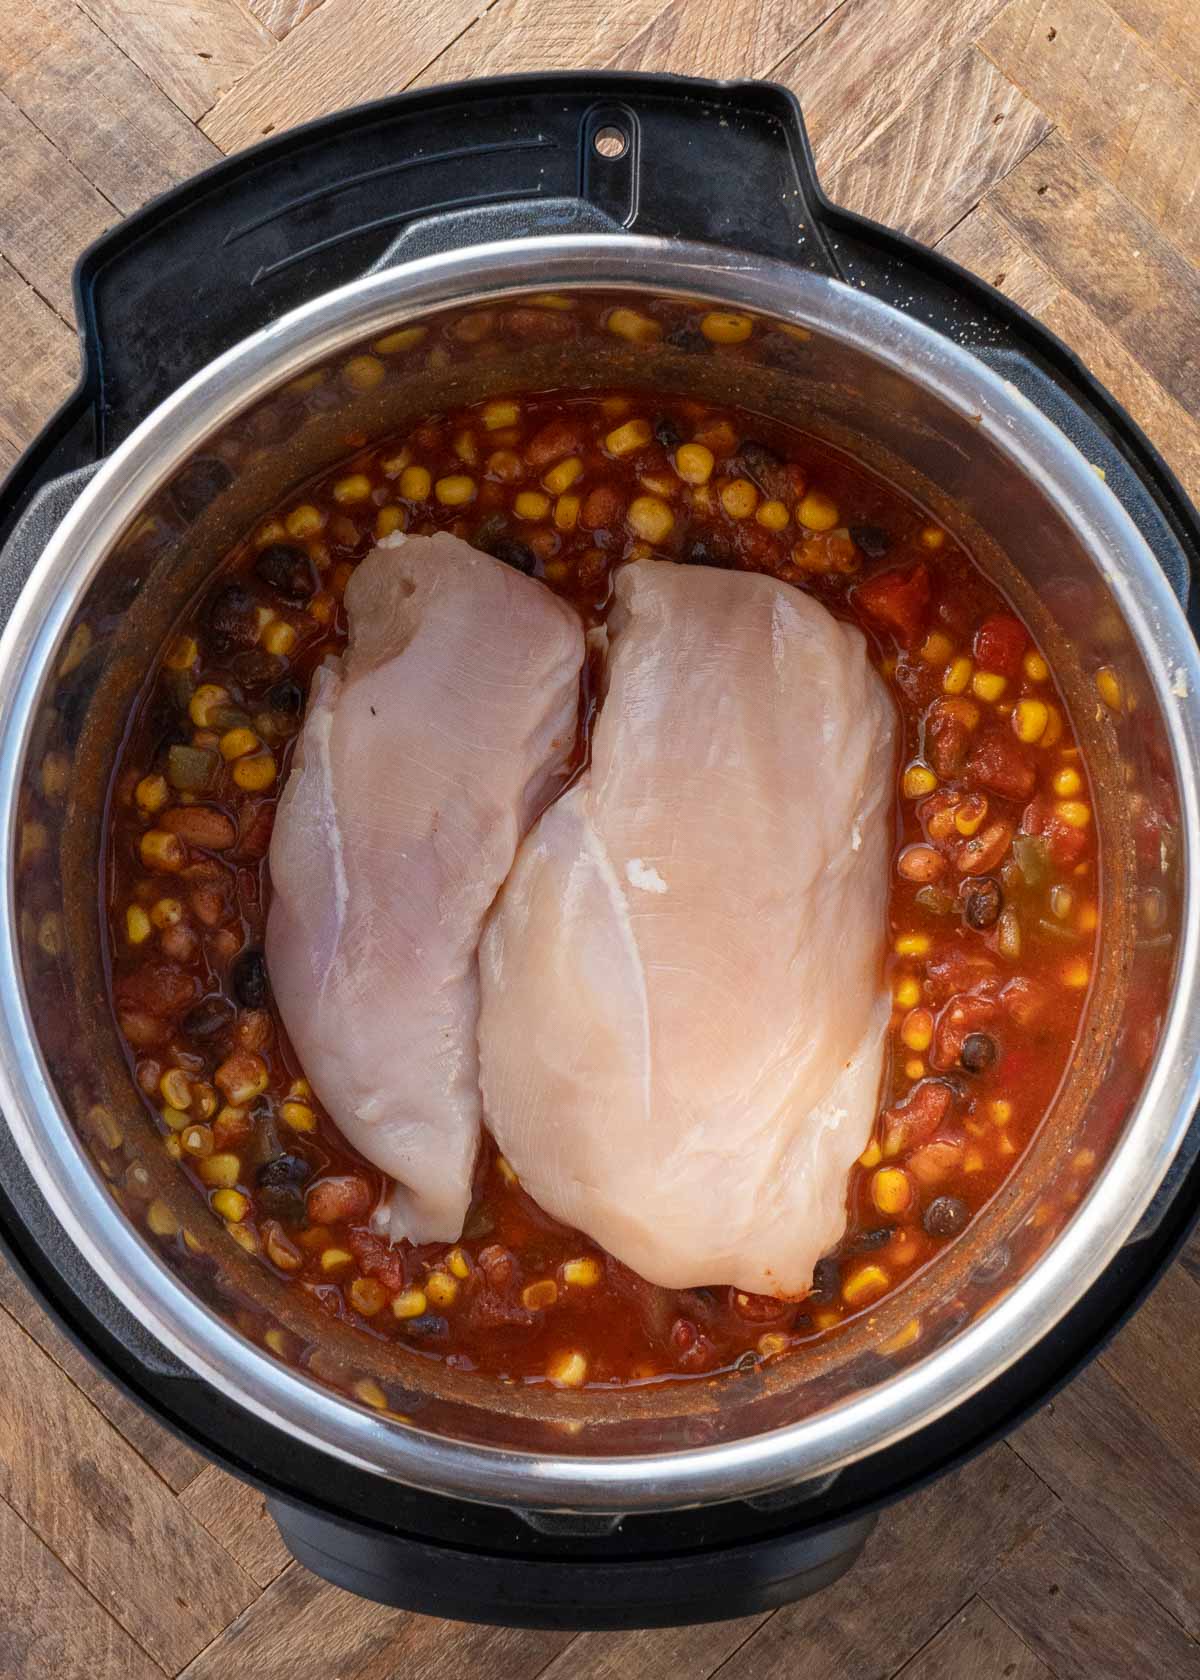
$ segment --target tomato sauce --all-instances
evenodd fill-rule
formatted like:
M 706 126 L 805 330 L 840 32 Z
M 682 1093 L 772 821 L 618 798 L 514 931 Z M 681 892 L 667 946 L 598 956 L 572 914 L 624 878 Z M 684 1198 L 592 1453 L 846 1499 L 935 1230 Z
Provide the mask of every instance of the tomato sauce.
M 136 1082 L 157 1117 L 166 1150 L 191 1177 L 235 1240 L 334 1317 L 456 1367 L 514 1381 L 604 1385 L 693 1377 L 790 1354 L 880 1301 L 961 1235 L 1009 1174 L 1050 1106 L 1071 1054 L 1092 964 L 1100 885 L 1088 776 L 1049 666 L 1011 606 L 952 537 L 911 499 L 807 435 L 741 411 L 637 392 L 555 392 L 498 399 L 426 420 L 401 437 L 366 447 L 286 501 L 237 546 L 165 647 L 142 698 L 113 781 L 105 894 L 113 1002 Z M 270 831 L 316 665 L 346 645 L 342 594 L 355 566 L 381 535 L 449 529 L 573 601 L 588 625 L 603 621 L 617 564 L 651 558 L 772 573 L 863 628 L 901 719 L 886 976 L 895 1002 L 876 1133 L 849 1177 L 845 1239 L 819 1263 L 809 1296 L 784 1302 L 723 1287 L 674 1291 L 654 1287 L 539 1210 L 485 1135 L 468 1222 L 459 1243 L 391 1246 L 369 1228 L 385 1182 L 336 1132 L 279 1022 L 263 957 Z

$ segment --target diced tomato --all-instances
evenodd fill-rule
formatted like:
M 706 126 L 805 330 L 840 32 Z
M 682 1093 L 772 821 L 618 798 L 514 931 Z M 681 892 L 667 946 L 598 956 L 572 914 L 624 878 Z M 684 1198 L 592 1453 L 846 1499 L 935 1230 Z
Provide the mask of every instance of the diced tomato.
M 863 580 L 851 593 L 855 604 L 879 625 L 893 632 L 903 647 L 912 646 L 923 633 L 927 622 L 931 598 L 929 571 L 923 562 L 913 566 L 887 570 Z
M 941 697 L 929 707 L 925 721 L 925 743 L 929 760 L 936 774 L 944 780 L 957 776 L 963 768 L 972 729 L 979 723 L 979 709 L 972 701 L 956 697 Z
M 1023 832 L 1044 837 L 1047 843 L 1047 852 L 1051 862 L 1060 868 L 1068 868 L 1078 862 L 1087 846 L 1086 831 L 1069 825 L 1055 812 L 1052 802 L 1044 796 L 1040 796 L 1029 804 L 1023 814 L 1021 826 Z
M 998 970 L 992 959 L 986 955 L 955 944 L 940 951 L 927 960 L 925 973 L 934 1002 L 946 1002 L 957 992 L 974 992 L 998 978 Z
M 951 1112 L 954 1094 L 949 1085 L 937 1080 L 921 1080 L 910 1092 L 904 1101 L 887 1109 L 882 1117 L 884 1141 L 890 1152 L 911 1147 L 930 1138 Z
M 1018 676 L 1023 655 L 1029 643 L 1028 635 L 1018 619 L 1010 614 L 997 614 L 989 617 L 979 626 L 974 639 L 973 650 L 976 663 L 985 670 L 1011 678 Z
M 404 1258 L 400 1250 L 365 1227 L 355 1227 L 348 1232 L 348 1243 L 362 1273 L 375 1278 L 391 1291 L 399 1293 L 405 1286 Z
M 966 764 L 966 776 L 988 791 L 1010 799 L 1028 799 L 1036 785 L 1036 771 L 1023 745 L 1006 729 L 995 729 L 986 734 L 979 742 Z
M 953 996 L 938 1015 L 930 1061 L 934 1067 L 946 1070 L 958 1066 L 964 1038 L 973 1033 L 983 1031 L 995 1022 L 1000 1012 L 998 1004 L 991 999 L 974 993 Z

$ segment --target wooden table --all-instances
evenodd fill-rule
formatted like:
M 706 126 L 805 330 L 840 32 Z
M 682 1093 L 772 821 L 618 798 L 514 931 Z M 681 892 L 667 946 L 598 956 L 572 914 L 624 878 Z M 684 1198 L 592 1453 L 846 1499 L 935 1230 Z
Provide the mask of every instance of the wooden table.
M 494 0 L 0 0 L 0 467 L 8 465 L 73 383 L 77 362 L 69 277 L 78 248 L 154 193 L 264 134 L 337 107 L 414 85 L 524 69 L 599 65 L 779 79 L 801 95 L 824 184 L 839 201 L 912 232 L 993 281 L 1069 341 L 1149 432 L 1194 496 L 1200 498 L 1200 82 L 1196 0 Z M 0 1269 L 0 1680 L 230 1680 L 390 1680 L 394 1677 L 578 1680 L 647 1672 L 657 1680 L 773 1680 L 961 1680 L 1183 1680 L 1200 1676 L 1200 1242 L 1194 1242 L 1143 1312 L 1087 1374 L 1007 1443 L 884 1518 L 859 1568 L 822 1598 L 771 1615 L 670 1632 L 570 1636 L 463 1627 L 373 1607 L 320 1583 L 287 1558 L 257 1496 L 201 1460 L 124 1401 L 51 1326 L 11 1273 Z

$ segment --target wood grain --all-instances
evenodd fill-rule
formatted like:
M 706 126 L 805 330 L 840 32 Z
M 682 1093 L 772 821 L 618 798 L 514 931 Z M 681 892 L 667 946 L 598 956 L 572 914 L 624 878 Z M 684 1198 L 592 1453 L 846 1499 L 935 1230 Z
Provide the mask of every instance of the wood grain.
M 311 15 L 323 0 L 245 0 L 246 8 L 277 37 L 281 38 Z
M 1149 373 L 1191 413 L 1200 409 L 1200 272 L 1058 134 L 1053 134 L 1004 178 L 990 196 L 990 204 L 1023 242 L 1032 247 L 1061 282 L 1092 308 L 1136 356 Z
M 973 1599 L 965 1610 L 946 1625 L 897 1675 L 896 1680 L 1002 1680 L 1054 1680 L 1051 1670 L 1034 1654 L 1019 1636 L 980 1599 Z
M 721 1667 L 721 1680 L 791 1680 L 800 1672 L 805 1680 L 847 1680 L 847 1676 L 889 1677 L 927 1643 L 1010 1551 L 1020 1552 L 1058 1506 L 1049 1489 L 1004 1445 L 886 1514 L 851 1574 L 816 1598 L 780 1610 Z
M 1034 314 L 1079 354 L 1092 373 L 1103 382 L 1155 442 L 1193 499 L 1200 502 L 1200 422 L 1157 383 L 1135 356 L 1084 302 L 1062 285 L 983 204 L 940 241 L 939 249 L 997 287 Z
M 72 319 L 71 274 L 78 253 L 117 218 L 117 211 L 9 99 L 0 92 L 0 177 L 7 189 L 0 197 L 0 254 L 67 320 Z
M 498 0 L 416 75 L 413 86 L 423 87 L 465 79 L 526 71 L 602 67 L 660 13 L 664 0 L 606 0 L 603 10 L 604 28 L 598 28 L 596 7 L 588 0 Z
M 1196 12 L 1194 0 L 1111 0 L 1112 8 L 1121 19 L 1155 50 L 1159 63 L 1167 66 L 1200 88 L 1200 56 L 1196 51 Z
M 820 172 L 826 177 L 840 168 L 906 104 L 912 101 L 955 60 L 1001 8 L 1002 0 L 857 0 L 847 0 L 777 68 L 772 78 L 791 88 L 800 100 Z
M 402 28 L 395 0 L 326 0 L 300 30 L 295 30 L 208 113 L 201 126 L 221 149 L 230 153 L 280 128 L 292 126 L 342 106 L 380 97 L 403 88 L 481 13 L 486 0 L 432 0 L 404 12 Z
M 706 1680 L 768 1620 L 765 1614 L 718 1623 L 709 1623 L 680 1628 L 586 1633 L 576 1636 L 543 1671 L 538 1680 L 625 1680 L 632 1675 L 653 1676 L 653 1680 Z
M 169 1486 L 179 1492 L 205 1470 L 207 1461 L 159 1424 L 104 1377 L 47 1316 L 6 1261 L 0 1258 L 0 1306 L 40 1347 Z M 0 302 L 0 320 L 3 316 L 3 306 Z
M 220 96 L 253 68 L 277 44 L 271 32 L 236 0 L 76 0 L 83 9 L 184 113 L 195 120 L 211 107 Z
M 21 1370 L 20 1389 L 6 1383 L 0 1390 L 0 1494 L 46 1542 L 89 1592 L 171 1674 L 184 1664 L 256 1595 L 253 1583 L 130 1447 L 6 1314 L 0 1312 L 0 1371 Z
M 235 1479 L 210 1463 L 190 1483 L 182 1494 L 182 1502 L 261 1588 L 269 1585 L 291 1561 L 277 1528 L 266 1512 L 263 1497 L 257 1490 Z
M 5 350 L 5 376 L 0 382 L 0 425 L 17 453 L 30 441 L 38 428 L 70 393 L 78 377 L 79 355 L 76 334 L 14 268 L 0 255 L 0 340 Z M 5 217 L 0 203 L 0 225 Z
M 1154 1426 L 1194 1463 L 1200 1463 L 1200 1284 L 1183 1267 L 1173 1267 L 1158 1285 L 1147 1304 L 1101 1356 L 1101 1365 L 1113 1376 Z
M 1155 1680 L 1193 1680 L 1200 1671 L 1200 1647 L 1175 1621 L 1159 1614 L 1153 1600 L 1134 1584 L 1094 1537 L 1069 1512 L 1061 1511 L 984 1585 L 980 1595 L 1057 1675 L 1098 1680 L 1131 1680 L 1135 1676 L 1153 1676 Z
M 1193 260 L 1200 260 L 1200 99 L 1169 71 L 1158 66 L 1153 54 L 1101 0 L 1013 0 L 980 39 L 981 49 L 1042 108 L 1061 133 L 1159 227 L 1169 229 L 1179 249 Z
M 0 1578 L 3 1610 L 0 1614 L 0 1680 L 161 1680 L 162 1671 L 81 1586 L 40 1538 L 0 1499 Z
M 674 0 L 611 57 L 612 66 L 633 70 L 669 70 L 680 74 L 726 77 L 767 74 L 834 11 L 837 0 L 803 0 L 797 4 L 776 0 L 753 0 L 733 10 L 725 0 Z
M 1163 1432 L 1153 1428 L 1128 1394 L 1101 1366 L 1087 1371 L 1019 1431 L 1012 1441 L 1013 1449 L 1069 1507 L 1092 1534 L 1103 1537 L 1105 1547 L 1194 1637 L 1200 1635 L 1200 1471 Z
M 839 204 L 901 229 L 924 243 L 934 243 L 977 204 L 986 190 L 1002 177 L 1050 132 L 1046 116 L 973 47 L 953 64 L 843 165 L 825 173 L 827 188 Z
M 8 12 L 0 61 L 0 90 L 119 211 L 129 212 L 178 181 L 216 162 L 221 154 L 143 72 L 70 0 L 28 0 Z

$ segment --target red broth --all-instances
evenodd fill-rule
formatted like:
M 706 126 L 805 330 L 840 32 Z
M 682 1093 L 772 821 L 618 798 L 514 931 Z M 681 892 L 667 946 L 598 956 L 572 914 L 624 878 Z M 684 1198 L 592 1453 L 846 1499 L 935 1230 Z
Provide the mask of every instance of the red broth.
M 1088 776 L 1048 663 L 1011 607 L 958 544 L 911 499 L 810 437 L 746 413 L 668 397 L 562 391 L 494 400 L 439 417 L 361 452 L 290 498 L 237 547 L 161 653 L 115 774 L 106 887 L 113 1003 L 137 1084 L 159 1120 L 164 1143 L 241 1245 L 334 1317 L 452 1365 L 509 1380 L 599 1385 L 693 1377 L 792 1353 L 877 1303 L 961 1235 L 1009 1174 L 1051 1104 L 1072 1050 L 1092 963 L 1100 884 Z M 459 1243 L 391 1246 L 368 1228 L 384 1178 L 343 1141 L 307 1082 L 274 1008 L 261 951 L 270 890 L 267 845 L 314 667 L 346 645 L 342 592 L 379 535 L 447 529 L 543 581 L 594 623 L 604 619 L 615 565 L 646 557 L 769 573 L 819 598 L 832 612 L 861 626 L 903 721 L 897 778 L 887 977 L 895 1003 L 876 1133 L 849 1178 L 847 1231 L 802 1301 L 781 1301 L 724 1287 L 671 1291 L 652 1286 L 538 1209 L 485 1136 L 469 1218 Z

